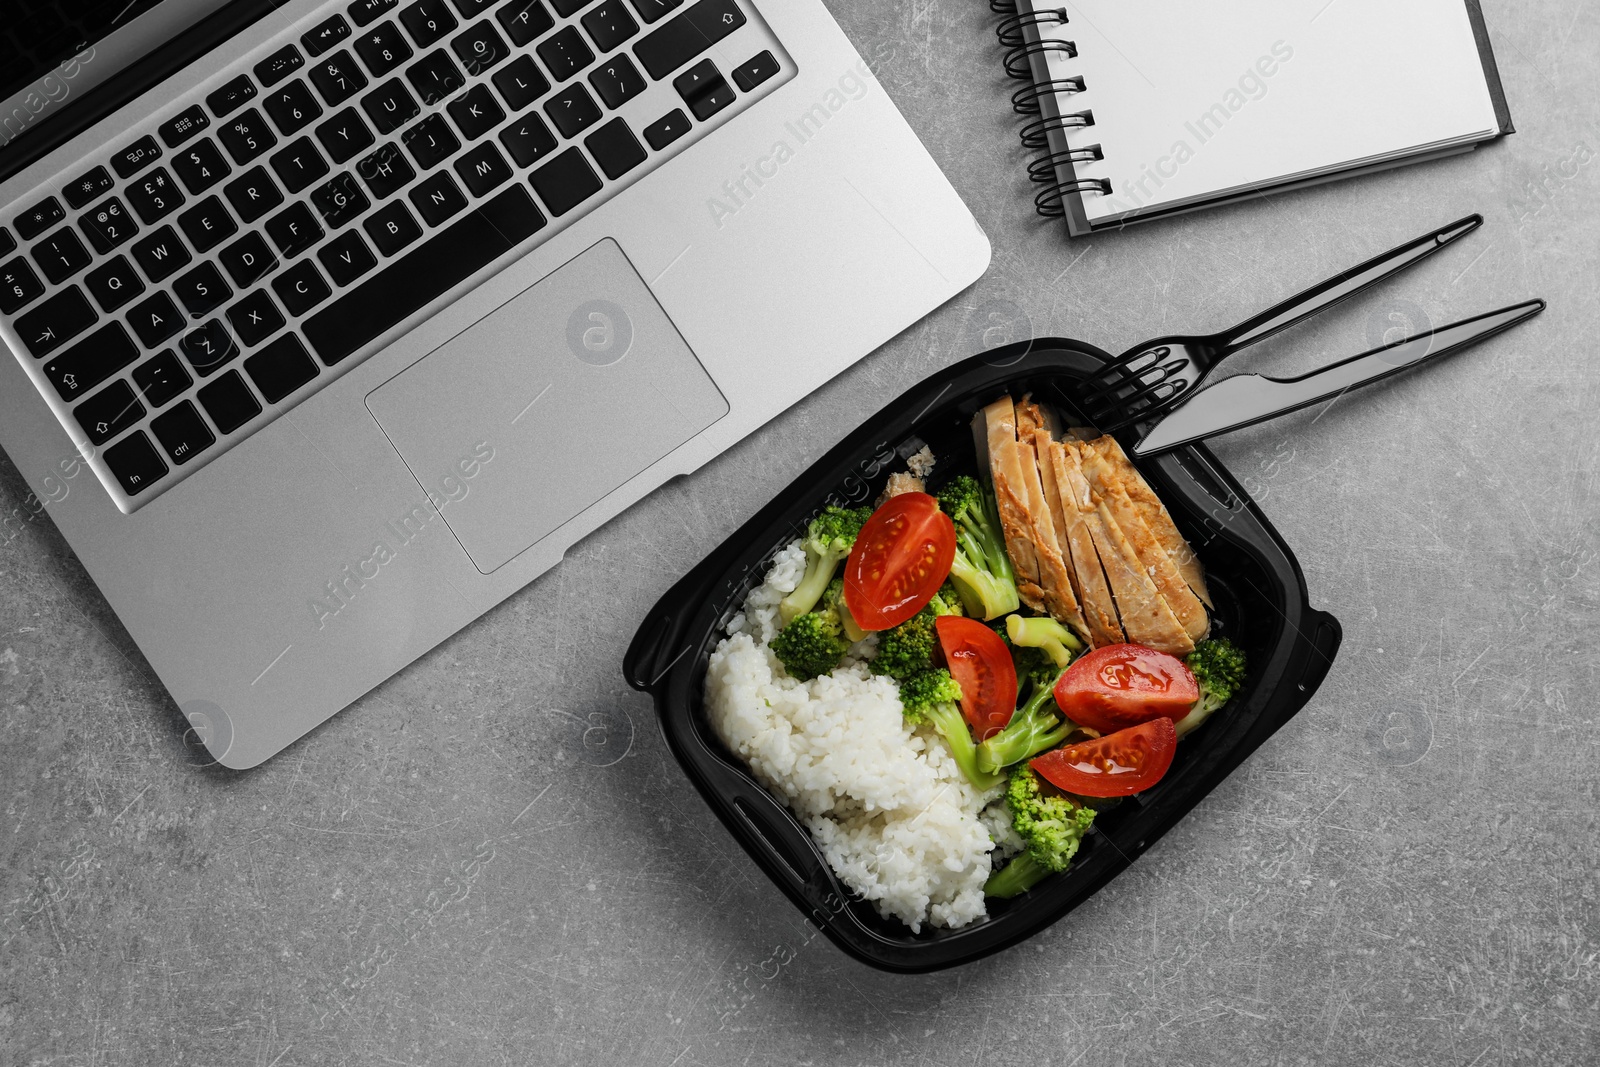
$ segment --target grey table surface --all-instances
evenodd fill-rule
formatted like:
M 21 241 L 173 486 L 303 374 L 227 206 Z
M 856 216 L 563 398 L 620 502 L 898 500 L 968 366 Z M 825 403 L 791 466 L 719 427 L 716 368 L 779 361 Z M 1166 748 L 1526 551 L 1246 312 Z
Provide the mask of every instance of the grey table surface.
M 1594 360 L 1600 256 L 1600 8 L 1580 0 L 1484 0 L 1518 133 L 1470 155 L 1078 241 L 1034 216 L 987 6 L 976 0 L 831 0 L 831 8 L 993 239 L 993 266 L 979 283 L 694 476 L 667 486 L 575 548 L 566 562 L 265 766 L 243 775 L 195 766 L 171 701 L 12 466 L 0 468 L 0 741 L 0 1063 L 50 1065 L 233 1064 L 996 1064 L 1573 1064 L 1600 1061 L 1600 808 L 1594 711 L 1600 629 L 1600 372 Z M 1475 210 L 1488 218 L 1481 233 L 1381 290 L 1250 354 L 1244 368 L 1298 369 L 1367 347 L 1367 339 L 1543 295 L 1551 309 L 1535 322 L 1441 365 L 1215 442 L 1302 560 L 1313 602 L 1343 620 L 1344 648 L 1316 699 L 1139 862 L 1084 907 L 1020 948 L 949 973 L 895 978 L 854 963 L 817 934 L 733 843 L 669 757 L 646 698 L 624 687 L 618 662 L 638 619 L 671 582 L 856 423 L 916 380 L 1009 333 L 1073 336 L 1113 350 L 1167 330 L 1216 329 L 1393 243 Z

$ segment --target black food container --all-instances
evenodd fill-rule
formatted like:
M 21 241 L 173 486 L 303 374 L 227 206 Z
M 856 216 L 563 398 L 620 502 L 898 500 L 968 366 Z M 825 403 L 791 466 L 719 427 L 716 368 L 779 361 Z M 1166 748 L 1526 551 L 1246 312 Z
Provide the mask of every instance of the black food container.
M 893 972 L 922 973 L 971 961 L 1017 943 L 1064 916 L 1127 867 L 1308 701 L 1330 668 L 1342 635 L 1336 618 L 1309 607 L 1303 574 L 1291 551 L 1240 486 L 1203 446 L 1191 446 L 1137 463 L 1204 564 L 1214 604 L 1213 633 L 1230 637 L 1246 651 L 1250 673 L 1240 694 L 1179 745 L 1172 768 L 1158 785 L 1100 814 L 1071 867 L 1013 900 L 989 900 L 989 917 L 958 930 L 911 929 L 881 915 L 837 880 L 807 831 L 716 737 L 703 711 L 703 687 L 708 659 L 727 620 L 764 576 L 773 554 L 800 534 L 825 503 L 863 504 L 875 500 L 890 472 L 904 469 L 904 459 L 927 443 L 939 461 L 932 482 L 977 469 L 970 420 L 979 408 L 1006 391 L 1054 408 L 1063 426 L 1085 425 L 1072 400 L 1080 383 L 1110 358 L 1101 349 L 1054 337 L 995 349 L 939 372 L 899 397 L 825 455 L 673 587 L 643 621 L 628 650 L 623 670 L 631 685 L 652 695 L 666 741 L 685 772 L 722 822 L 768 876 L 841 950 L 870 965 Z

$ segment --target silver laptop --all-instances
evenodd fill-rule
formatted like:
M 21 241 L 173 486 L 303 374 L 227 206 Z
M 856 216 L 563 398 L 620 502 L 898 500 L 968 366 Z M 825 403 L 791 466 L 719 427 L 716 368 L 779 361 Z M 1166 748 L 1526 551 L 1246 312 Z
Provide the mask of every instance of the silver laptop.
M 44 4 L 0 33 L 0 330 L 0 440 L 216 761 L 240 769 L 265 760 L 558 562 L 569 546 L 668 479 L 694 470 L 978 278 L 989 261 L 986 237 L 818 0 L 239 0 L 140 0 L 84 15 L 85 3 Z

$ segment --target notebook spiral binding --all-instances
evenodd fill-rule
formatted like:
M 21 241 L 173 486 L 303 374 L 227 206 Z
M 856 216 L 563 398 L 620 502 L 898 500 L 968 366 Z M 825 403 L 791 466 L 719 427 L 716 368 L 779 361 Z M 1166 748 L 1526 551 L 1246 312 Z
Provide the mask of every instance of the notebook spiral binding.
M 1012 108 L 1020 115 L 1038 116 L 1021 128 L 1020 139 L 1025 148 L 1044 152 L 1028 164 L 1029 180 L 1046 187 L 1035 196 L 1036 211 L 1044 217 L 1063 217 L 1074 203 L 1068 198 L 1089 194 L 1108 195 L 1112 192 L 1110 179 L 1076 177 L 1072 165 L 1103 159 L 1099 143 L 1072 150 L 1065 144 L 1064 131 L 1094 126 L 1093 110 L 1064 113 L 1058 108 L 1061 98 L 1086 91 L 1083 76 L 1048 77 L 1048 55 L 1076 58 L 1078 52 L 1075 42 L 1040 36 L 1042 28 L 1065 25 L 1070 21 L 1065 8 L 1022 10 L 1016 0 L 989 0 L 990 10 L 1003 16 L 995 31 L 1000 44 L 1005 50 L 1003 64 L 1008 76 L 1028 83 L 1011 95 Z

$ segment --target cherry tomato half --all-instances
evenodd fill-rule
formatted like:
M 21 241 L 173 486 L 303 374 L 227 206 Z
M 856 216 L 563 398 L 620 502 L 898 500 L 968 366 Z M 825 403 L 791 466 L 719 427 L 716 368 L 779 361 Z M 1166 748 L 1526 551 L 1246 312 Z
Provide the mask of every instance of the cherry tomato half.
M 848 558 L 844 578 L 844 600 L 857 624 L 866 631 L 885 630 L 910 618 L 925 607 L 949 575 L 955 552 L 955 533 L 951 518 L 940 511 L 934 498 L 926 493 L 904 493 L 891 498 L 875 511 L 862 528 Z
M 1162 716 L 1173 721 L 1183 718 L 1199 698 L 1199 688 L 1190 670 L 1180 659 L 1141 645 L 1118 644 L 1098 648 L 1077 659 L 1057 682 L 1054 693 L 1058 708 L 1073 722 L 1106 735 Z
M 963 690 L 962 711 L 976 738 L 981 742 L 1007 725 L 1014 711 L 1018 692 L 1018 681 L 1012 656 L 1002 639 L 991 628 L 976 620 L 958 616 L 943 616 L 935 620 L 935 627 L 950 673 Z
M 1163 777 L 1172 763 L 1177 743 L 1176 733 L 1171 719 L 1164 716 L 1099 738 L 1057 748 L 1033 760 L 1030 766 L 1050 783 L 1067 792 L 1091 797 L 1111 797 L 1132 795 L 1153 786 Z

